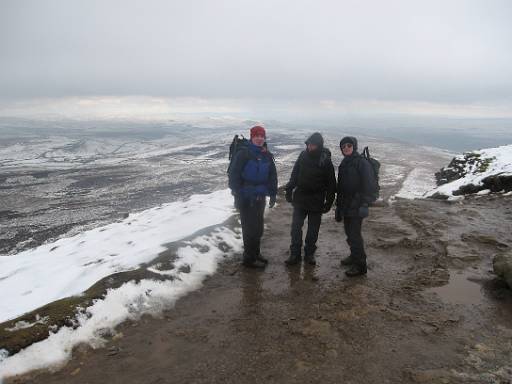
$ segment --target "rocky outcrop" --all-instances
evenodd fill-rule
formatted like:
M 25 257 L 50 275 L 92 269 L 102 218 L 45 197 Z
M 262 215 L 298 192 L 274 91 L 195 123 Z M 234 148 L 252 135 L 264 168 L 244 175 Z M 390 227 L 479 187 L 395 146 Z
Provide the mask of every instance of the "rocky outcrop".
M 438 186 L 460 179 L 470 173 L 480 173 L 485 172 L 493 160 L 489 158 L 482 158 L 481 154 L 474 152 L 468 152 L 460 156 L 454 157 L 451 161 L 448 166 L 443 168 L 435 174 L 436 180 Z
M 468 152 L 453 158 L 447 167 L 445 167 L 435 174 L 437 187 L 428 194 L 429 197 L 439 199 L 451 199 L 457 196 L 479 193 L 482 194 L 512 191 L 512 145 L 506 145 L 501 147 L 484 149 L 476 151 Z
M 507 282 L 508 286 L 512 288 L 512 251 L 497 255 L 493 261 L 493 266 L 495 274 Z

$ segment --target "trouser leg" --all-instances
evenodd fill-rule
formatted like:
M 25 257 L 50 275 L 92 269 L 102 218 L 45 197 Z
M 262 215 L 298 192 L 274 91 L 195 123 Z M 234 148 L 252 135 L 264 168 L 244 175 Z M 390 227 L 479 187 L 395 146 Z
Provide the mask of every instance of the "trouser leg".
M 261 238 L 263 234 L 265 200 L 261 201 L 245 202 L 240 206 L 240 215 L 242 227 L 242 233 L 244 245 L 244 260 L 249 261 L 253 261 L 260 254 L 260 248 Z
M 302 245 L 302 229 L 306 215 L 306 211 L 298 207 L 294 207 L 293 211 L 292 220 L 291 231 L 291 235 L 290 256 L 296 257 L 300 258 Z
M 316 250 L 316 243 L 318 239 L 319 231 L 321 223 L 322 212 L 308 212 L 308 227 L 306 236 L 305 241 L 305 255 L 313 255 Z
M 366 266 L 366 254 L 364 248 L 364 242 L 361 231 L 362 231 L 362 223 L 363 219 L 358 217 L 345 217 L 344 220 L 345 225 L 345 229 L 347 236 L 347 243 L 349 244 L 351 252 L 351 256 L 354 260 L 354 264 L 361 266 Z

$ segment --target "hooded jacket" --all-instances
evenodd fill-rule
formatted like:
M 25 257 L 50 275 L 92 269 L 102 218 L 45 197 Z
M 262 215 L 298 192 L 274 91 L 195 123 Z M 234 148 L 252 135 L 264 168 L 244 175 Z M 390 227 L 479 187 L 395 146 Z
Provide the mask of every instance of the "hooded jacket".
M 340 146 L 345 143 L 353 143 L 353 151 L 352 155 L 344 157 L 339 166 L 338 171 L 337 193 L 336 204 L 341 210 L 343 216 L 354 217 L 359 216 L 359 208 L 363 205 L 367 205 L 373 201 L 371 193 L 374 182 L 374 175 L 370 163 L 357 152 L 358 143 L 356 138 L 348 136 L 344 138 L 340 141 Z
M 291 174 L 290 179 L 285 188 L 287 194 L 293 194 L 293 205 L 302 209 L 311 211 L 320 212 L 326 208 L 330 208 L 334 201 L 336 189 L 336 180 L 330 151 L 323 147 L 323 138 L 319 133 L 315 133 L 306 140 L 306 144 L 314 144 L 318 146 L 317 151 L 311 152 L 306 150 L 301 153 L 295 163 Z

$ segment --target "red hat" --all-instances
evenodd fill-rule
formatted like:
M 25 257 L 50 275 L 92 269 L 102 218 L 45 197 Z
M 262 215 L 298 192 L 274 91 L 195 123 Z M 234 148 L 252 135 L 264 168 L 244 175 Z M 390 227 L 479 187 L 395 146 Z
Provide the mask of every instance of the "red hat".
M 261 136 L 266 137 L 266 135 L 265 128 L 261 126 L 255 126 L 250 129 L 250 137 L 253 138 L 253 137 L 258 135 Z

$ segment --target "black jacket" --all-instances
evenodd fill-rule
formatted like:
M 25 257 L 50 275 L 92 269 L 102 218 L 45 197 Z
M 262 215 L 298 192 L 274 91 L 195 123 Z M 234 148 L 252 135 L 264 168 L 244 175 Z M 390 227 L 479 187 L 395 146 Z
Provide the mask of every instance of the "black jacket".
M 370 204 L 373 201 L 371 193 L 374 182 L 374 175 L 370 163 L 355 150 L 352 155 L 344 158 L 340 164 L 338 170 L 337 194 L 336 203 L 337 207 L 342 209 L 342 216 L 355 217 L 359 216 L 359 207 Z
M 321 148 L 316 155 L 312 155 L 306 150 L 300 154 L 293 168 L 290 179 L 285 188 L 287 194 L 293 194 L 293 205 L 306 210 L 315 211 L 322 211 L 326 208 L 330 208 L 334 201 L 336 189 L 336 179 L 329 149 Z

